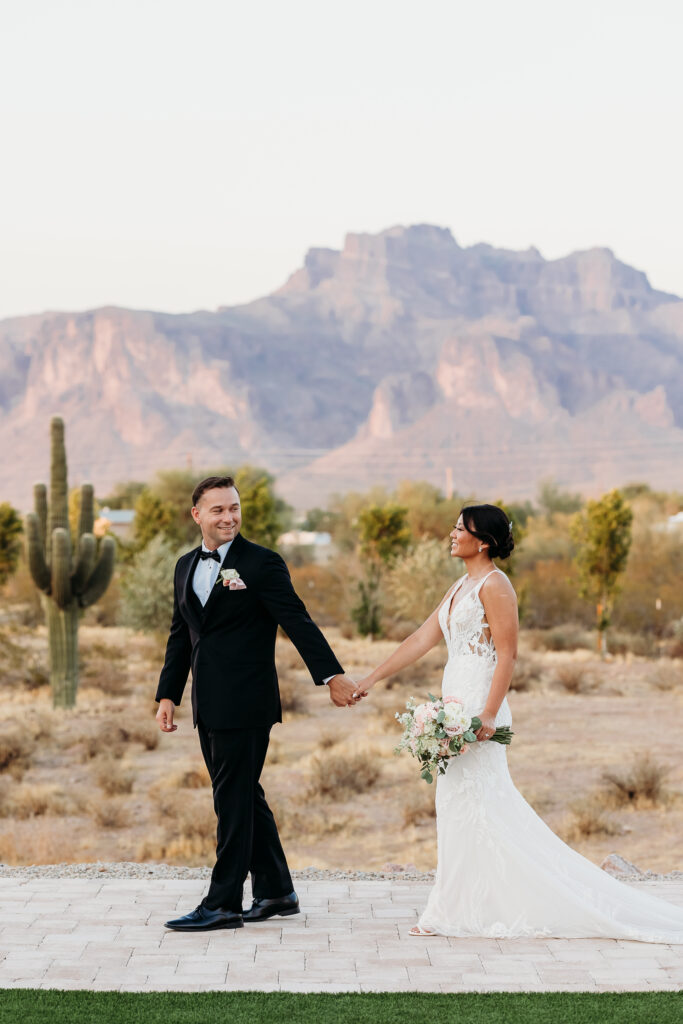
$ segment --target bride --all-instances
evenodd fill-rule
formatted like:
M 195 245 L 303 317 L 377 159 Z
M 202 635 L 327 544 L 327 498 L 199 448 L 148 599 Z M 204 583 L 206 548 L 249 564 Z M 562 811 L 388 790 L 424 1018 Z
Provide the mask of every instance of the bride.
M 512 525 L 501 508 L 487 504 L 464 507 L 451 534 L 451 555 L 463 559 L 466 569 L 430 617 L 373 672 L 357 685 L 364 693 L 380 681 L 416 662 L 444 637 L 449 651 L 441 691 L 462 700 L 468 713 L 482 719 L 477 740 L 464 754 L 450 761 L 446 773 L 438 778 L 436 792 L 438 855 L 436 879 L 419 922 L 408 934 L 419 936 L 428 935 L 510 937 L 603 937 L 683 944 L 683 910 L 619 882 L 563 843 L 544 823 L 516 789 L 508 772 L 506 746 L 486 742 L 498 726 L 512 724 L 507 695 L 517 655 L 518 620 L 516 594 L 506 575 L 494 565 L 492 558 L 507 559 L 514 548 Z

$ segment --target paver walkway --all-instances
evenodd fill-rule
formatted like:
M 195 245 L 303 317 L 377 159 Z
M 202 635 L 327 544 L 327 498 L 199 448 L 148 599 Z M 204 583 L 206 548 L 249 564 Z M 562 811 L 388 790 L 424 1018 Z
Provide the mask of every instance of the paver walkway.
M 681 989 L 683 985 L 683 947 L 616 940 L 410 938 L 406 933 L 425 903 L 428 885 L 398 881 L 317 881 L 296 884 L 303 910 L 302 915 L 249 925 L 240 930 L 203 933 L 190 936 L 163 929 L 164 920 L 194 908 L 206 890 L 206 882 L 181 880 L 0 878 L 0 987 L 82 988 L 104 990 L 148 990 L 427 991 L 619 991 Z M 630 882 L 683 907 L 683 880 Z

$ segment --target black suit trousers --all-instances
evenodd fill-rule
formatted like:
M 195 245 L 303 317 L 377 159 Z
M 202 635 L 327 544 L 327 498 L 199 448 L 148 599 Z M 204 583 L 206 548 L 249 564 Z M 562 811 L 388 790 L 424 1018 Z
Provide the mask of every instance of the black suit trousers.
M 213 869 L 209 891 L 203 902 L 208 909 L 222 908 L 235 912 L 242 912 L 243 887 L 247 874 L 251 873 L 254 898 L 277 898 L 293 892 L 293 884 L 275 822 L 259 781 L 269 744 L 269 728 L 216 730 L 209 727 L 200 718 L 197 724 L 202 752 L 211 778 L 217 823 L 216 863 Z

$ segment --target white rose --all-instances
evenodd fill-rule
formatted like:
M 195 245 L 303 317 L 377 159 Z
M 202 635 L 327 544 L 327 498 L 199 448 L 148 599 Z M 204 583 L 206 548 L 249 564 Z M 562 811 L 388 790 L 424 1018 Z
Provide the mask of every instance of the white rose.
M 469 717 L 463 710 L 460 704 L 453 703 L 447 703 L 445 707 L 444 729 L 451 735 L 462 735 L 468 728 L 470 721 Z

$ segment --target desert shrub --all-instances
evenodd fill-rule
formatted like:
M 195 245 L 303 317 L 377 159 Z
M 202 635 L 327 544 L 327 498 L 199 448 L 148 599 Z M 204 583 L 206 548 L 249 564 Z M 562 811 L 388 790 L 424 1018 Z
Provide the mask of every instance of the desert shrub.
M 447 543 L 432 539 L 422 539 L 407 553 L 398 557 L 393 564 L 384 582 L 386 597 L 386 614 L 411 623 L 413 628 L 423 622 L 438 605 L 453 582 L 455 574 Z
M 568 693 L 575 694 L 585 694 L 593 692 L 597 686 L 597 682 L 592 674 L 585 665 L 578 663 L 569 663 L 557 666 L 554 670 L 553 679 L 554 683 Z
M 593 635 L 578 623 L 567 623 L 544 631 L 536 630 L 529 632 L 529 638 L 536 649 L 552 651 L 570 651 L 584 648 L 591 649 L 595 647 L 595 641 Z
M 152 788 L 156 813 L 161 827 L 141 844 L 136 855 L 142 860 L 168 860 L 174 862 L 209 862 L 215 854 L 216 838 L 216 819 L 210 795 L 205 793 L 178 792 L 167 787 L 165 780 L 161 780 Z
M 40 598 L 40 593 L 36 587 L 31 576 L 25 556 L 22 554 L 16 571 L 3 588 L 4 603 L 8 613 L 8 619 L 20 625 L 28 627 L 34 627 L 44 622 L 44 614 Z
M 168 630 L 171 620 L 173 604 L 173 580 L 176 561 L 185 549 L 181 550 L 159 533 L 143 550 L 139 552 L 121 577 L 121 623 L 146 632 L 163 632 Z
M 342 740 L 342 734 L 326 730 L 318 737 L 317 746 L 318 748 L 324 750 L 330 749 Z
M 122 757 L 130 743 L 139 743 L 148 751 L 155 750 L 159 743 L 160 732 L 153 719 L 136 719 L 132 713 L 125 713 L 117 717 L 113 717 L 106 723 L 102 723 L 96 731 L 82 739 L 83 749 L 82 761 L 96 758 L 116 759 Z
M 96 775 L 97 782 L 101 789 L 109 796 L 131 793 L 135 777 L 134 773 L 130 770 L 125 768 L 120 762 L 108 758 L 99 765 Z
M 639 656 L 654 656 L 657 652 L 657 642 L 655 636 L 648 634 L 642 634 L 610 630 L 607 635 L 607 647 L 611 653 L 621 655 L 629 653 Z
M 376 759 L 367 752 L 361 753 L 315 755 L 312 759 L 308 795 L 314 797 L 320 797 L 338 800 L 353 794 L 359 794 L 367 791 L 376 783 L 380 772 Z
M 305 696 L 306 683 L 289 675 L 285 675 L 284 677 L 279 679 L 279 683 L 280 697 L 283 711 L 293 713 L 306 714 L 308 710 L 308 706 Z
M 516 661 L 512 678 L 510 685 L 510 689 L 519 692 L 524 692 L 533 689 L 540 681 L 542 674 L 542 666 L 538 659 L 532 656 L 519 654 Z
M 343 832 L 349 833 L 357 823 L 357 819 L 352 815 L 327 811 L 323 814 L 317 813 L 301 812 L 293 802 L 285 797 L 269 796 L 268 801 L 275 818 L 279 832 L 285 840 L 296 839 L 297 843 L 313 842 Z
M 569 828 L 565 832 L 565 839 L 584 839 L 596 835 L 617 835 L 622 833 L 621 829 L 606 813 L 598 793 L 574 802 L 570 807 L 572 818 Z
M 26 819 L 46 815 L 55 815 L 60 816 L 78 811 L 78 804 L 72 795 L 65 794 L 58 786 L 51 784 L 38 784 L 16 786 L 12 791 L 4 790 L 0 799 L 0 814 L 4 817 L 8 817 L 16 819 Z
M 647 754 L 630 768 L 603 772 L 603 779 L 607 786 L 607 796 L 615 806 L 632 806 L 655 805 L 666 802 L 669 795 L 664 783 L 670 769 L 663 765 L 652 760 Z
M 665 692 L 680 689 L 683 685 L 683 666 L 680 662 L 672 660 L 662 661 L 654 664 L 648 673 L 648 680 L 655 689 Z
M 21 778 L 24 773 L 30 766 L 35 747 L 35 741 L 33 733 L 25 724 L 8 720 L 0 723 L 0 773 L 6 771 L 15 778 Z
M 34 690 L 49 684 L 49 678 L 44 661 L 35 650 L 22 643 L 17 642 L 16 635 L 22 636 L 22 631 L 15 631 L 12 636 L 8 630 L 0 630 L 0 663 L 2 667 L 2 681 L 5 685 L 30 690 Z
M 115 829 L 125 827 L 129 822 L 129 810 L 125 797 L 119 796 L 110 796 L 105 799 L 92 801 L 90 808 L 90 813 L 98 825 L 103 828 L 110 828 Z
M 410 792 L 406 797 L 402 807 L 402 817 L 404 826 L 417 825 L 428 822 L 436 818 L 436 811 L 433 791 L 426 786 L 422 786 L 419 790 Z
M 346 619 L 346 585 L 340 571 L 344 567 L 336 562 L 329 565 L 319 565 L 311 564 L 299 567 L 291 567 L 292 582 L 297 593 L 304 602 L 312 618 L 321 626 L 338 625 Z
M 390 690 L 398 687 L 407 688 L 413 693 L 426 696 L 428 692 L 436 692 L 440 689 L 445 658 L 443 649 L 438 648 L 429 652 L 418 661 L 401 672 L 382 682 L 381 687 L 385 690 Z
M 543 629 L 562 627 L 569 622 L 578 622 L 585 628 L 593 624 L 593 612 L 578 595 L 578 572 L 567 557 L 559 559 L 541 560 L 515 575 L 515 585 L 520 595 L 521 617 L 525 627 Z M 533 536 L 531 529 L 525 541 L 525 549 L 520 558 L 524 558 Z M 534 530 L 538 527 L 534 520 Z

